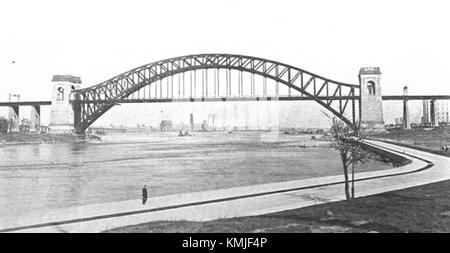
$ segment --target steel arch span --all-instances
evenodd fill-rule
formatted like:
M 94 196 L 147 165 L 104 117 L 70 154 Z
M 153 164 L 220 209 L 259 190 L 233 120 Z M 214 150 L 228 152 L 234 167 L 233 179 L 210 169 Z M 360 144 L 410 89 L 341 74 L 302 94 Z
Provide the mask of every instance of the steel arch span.
M 131 95 L 146 87 L 150 86 L 165 78 L 172 77 L 172 94 L 173 92 L 173 76 L 186 73 L 190 71 L 203 70 L 214 69 L 223 69 L 227 71 L 226 76 L 231 78 L 230 70 L 240 71 L 240 82 L 244 71 L 253 74 L 252 92 L 250 96 L 255 98 L 254 75 L 258 75 L 266 79 L 271 79 L 286 86 L 289 90 L 289 97 L 291 94 L 291 90 L 296 91 L 300 96 L 317 102 L 351 127 L 355 127 L 355 103 L 360 101 L 360 86 L 336 81 L 323 77 L 293 66 L 270 60 L 249 56 L 226 54 L 199 54 L 172 58 L 151 63 L 125 72 L 99 84 L 86 88 L 73 91 L 74 99 L 70 102 L 74 105 L 75 115 L 75 129 L 77 133 L 83 133 L 96 120 L 115 105 L 125 102 L 130 99 Z M 231 82 L 227 85 L 225 94 L 219 95 L 217 91 L 213 97 L 222 97 L 224 102 L 227 98 L 237 97 L 231 95 Z M 189 98 L 193 101 L 204 101 L 208 97 L 208 89 L 206 85 L 206 96 L 203 90 L 200 98 L 192 94 L 192 87 Z M 243 97 L 242 84 L 238 84 L 239 93 L 238 97 Z M 351 116 L 345 116 L 345 111 L 350 106 Z M 171 102 L 167 98 L 165 102 Z M 158 102 L 163 100 L 154 100 Z

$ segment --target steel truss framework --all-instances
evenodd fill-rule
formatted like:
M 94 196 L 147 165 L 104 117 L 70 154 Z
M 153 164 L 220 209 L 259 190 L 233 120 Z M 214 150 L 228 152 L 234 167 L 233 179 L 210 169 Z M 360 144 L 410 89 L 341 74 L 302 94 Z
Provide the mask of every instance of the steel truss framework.
M 252 74 L 251 99 L 256 100 L 265 100 L 261 97 L 255 97 L 254 75 L 264 76 L 264 89 L 266 89 L 266 78 L 272 79 L 277 82 L 276 92 L 278 97 L 278 83 L 282 83 L 289 88 L 289 96 L 291 96 L 291 90 L 297 91 L 302 97 L 316 101 L 351 127 L 355 127 L 356 103 L 360 101 L 360 86 L 335 81 L 286 64 L 255 57 L 225 54 L 199 54 L 172 58 L 148 64 L 128 71 L 112 78 L 97 85 L 74 91 L 72 101 L 75 111 L 75 128 L 78 133 L 82 133 L 97 119 L 115 105 L 131 99 L 131 95 L 137 92 L 144 87 L 152 85 L 165 78 L 172 77 L 172 86 L 174 75 L 181 74 L 190 71 L 213 69 L 227 69 L 227 76 L 231 70 L 240 71 L 240 79 L 238 85 L 239 97 L 243 97 L 242 78 L 242 72 L 248 72 Z M 205 93 L 202 89 L 202 97 L 192 97 L 192 90 L 189 99 L 193 101 L 208 101 L 207 85 Z M 231 95 L 231 84 L 227 84 L 226 93 L 220 97 L 222 102 L 229 98 L 237 98 Z M 350 106 L 351 116 L 343 115 Z M 156 98 L 148 102 L 159 102 Z M 166 102 L 171 100 L 162 100 L 160 102 Z M 218 93 L 214 92 L 216 98 Z

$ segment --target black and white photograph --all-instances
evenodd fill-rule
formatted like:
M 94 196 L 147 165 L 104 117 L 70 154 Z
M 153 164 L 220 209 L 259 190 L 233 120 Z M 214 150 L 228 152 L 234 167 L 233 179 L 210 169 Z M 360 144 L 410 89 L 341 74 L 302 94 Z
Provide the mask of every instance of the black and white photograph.
M 180 248 L 202 248 L 209 251 L 237 248 L 242 250 L 275 246 L 269 235 L 286 233 L 450 233 L 450 18 L 448 1 L 326 0 L 310 1 L 274 0 L 126 0 L 18 0 L 0 2 L 0 233 L 150 233 L 183 235 L 171 243 Z M 216 241 L 200 234 L 230 234 L 226 239 Z

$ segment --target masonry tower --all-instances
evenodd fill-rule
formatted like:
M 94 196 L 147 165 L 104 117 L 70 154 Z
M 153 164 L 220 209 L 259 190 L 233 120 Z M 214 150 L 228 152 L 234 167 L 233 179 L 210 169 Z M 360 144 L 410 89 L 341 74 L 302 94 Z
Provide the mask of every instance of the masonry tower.
M 379 67 L 366 67 L 360 69 L 359 75 L 360 87 L 360 94 L 361 98 L 360 103 L 360 116 L 362 128 L 367 130 L 376 132 L 385 131 L 383 113 L 382 102 L 381 85 L 380 81 L 381 77 L 381 73 Z
M 74 99 L 72 91 L 80 88 L 81 81 L 80 77 L 77 77 L 69 75 L 55 75 L 52 80 L 53 86 L 52 98 L 51 105 L 51 116 L 49 128 L 51 133 L 74 133 L 75 115 L 75 110 L 74 105 L 70 103 L 70 100 Z

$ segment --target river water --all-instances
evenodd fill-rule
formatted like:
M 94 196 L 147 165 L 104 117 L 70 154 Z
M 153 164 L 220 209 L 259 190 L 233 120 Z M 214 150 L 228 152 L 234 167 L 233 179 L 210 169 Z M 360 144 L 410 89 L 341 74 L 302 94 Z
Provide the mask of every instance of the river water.
M 170 194 L 191 192 L 308 178 L 320 176 L 342 174 L 342 169 L 337 151 L 331 148 L 328 142 L 310 140 L 311 136 L 289 135 L 281 135 L 268 132 L 233 132 L 197 133 L 190 137 L 178 137 L 176 132 L 137 133 L 115 134 L 103 136 L 101 141 L 77 143 L 7 145 L 0 146 L 0 215 L 19 215 L 29 213 L 35 210 L 46 210 L 55 208 L 134 199 L 140 198 L 142 185 L 147 185 L 150 197 Z M 358 171 L 391 168 L 387 165 L 376 161 L 372 161 L 357 167 Z

